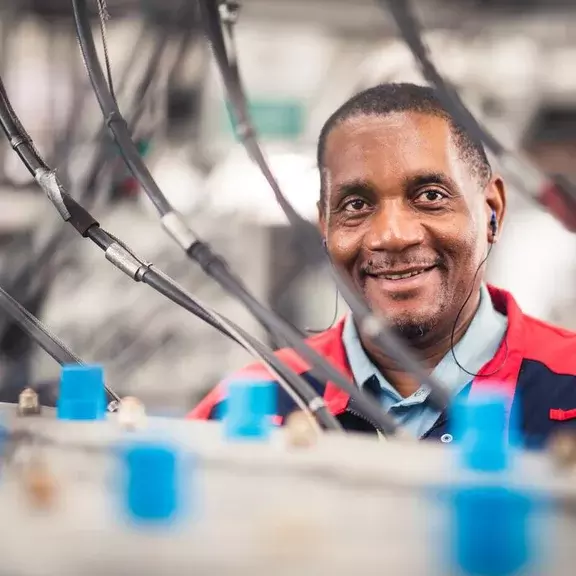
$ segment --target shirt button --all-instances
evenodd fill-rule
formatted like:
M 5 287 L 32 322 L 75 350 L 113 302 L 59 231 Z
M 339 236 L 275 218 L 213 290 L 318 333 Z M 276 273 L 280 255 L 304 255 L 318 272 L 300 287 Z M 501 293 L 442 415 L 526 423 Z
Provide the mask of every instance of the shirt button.
M 442 443 L 448 443 L 452 442 L 453 438 L 454 437 L 450 434 L 443 434 L 440 439 Z

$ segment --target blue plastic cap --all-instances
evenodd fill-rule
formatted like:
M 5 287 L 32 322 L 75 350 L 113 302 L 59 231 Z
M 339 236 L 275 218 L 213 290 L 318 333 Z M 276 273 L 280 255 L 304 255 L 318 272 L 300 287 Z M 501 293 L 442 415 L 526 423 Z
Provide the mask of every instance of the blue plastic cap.
M 275 413 L 276 395 L 276 386 L 271 382 L 259 382 L 235 381 L 228 384 L 224 410 L 224 424 L 225 434 L 228 439 L 266 440 L 269 436 L 272 428 L 271 416 Z
M 477 471 L 490 472 L 504 471 L 509 467 L 508 402 L 504 395 L 492 392 L 488 392 L 473 398 L 469 398 L 465 401 L 455 403 L 453 410 L 454 437 L 460 446 L 460 452 L 462 459 L 462 465 L 466 468 Z
M 175 449 L 168 445 L 153 443 L 136 442 L 123 446 L 121 454 L 125 465 L 123 492 L 125 508 L 131 519 L 138 522 L 153 523 L 170 521 L 175 518 L 180 507 L 182 496 L 180 486 L 179 456 Z
M 537 538 L 531 518 L 537 503 L 526 494 L 498 486 L 459 488 L 453 493 L 451 532 L 452 560 L 458 568 L 458 573 L 472 576 L 508 576 L 520 573 L 521 569 L 539 562 L 538 553 Z
M 69 365 L 62 368 L 61 374 L 59 395 L 57 403 L 57 418 L 67 420 L 100 420 L 105 418 L 106 410 L 106 398 L 105 393 L 103 371 L 101 366 L 95 366 Z

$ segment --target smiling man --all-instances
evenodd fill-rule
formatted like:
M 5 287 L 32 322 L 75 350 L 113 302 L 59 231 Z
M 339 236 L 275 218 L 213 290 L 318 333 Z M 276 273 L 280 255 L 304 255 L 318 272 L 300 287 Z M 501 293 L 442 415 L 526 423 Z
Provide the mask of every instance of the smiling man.
M 411 84 L 383 84 L 362 92 L 344 104 L 326 121 L 318 141 L 318 163 L 321 175 L 319 221 L 329 257 L 346 271 L 374 311 L 380 312 L 440 382 L 455 396 L 473 394 L 484 386 L 496 386 L 509 397 L 511 411 L 516 413 L 527 445 L 540 445 L 554 431 L 571 425 L 576 412 L 576 335 L 524 316 L 509 293 L 483 284 L 485 263 L 501 229 L 506 205 L 505 182 L 493 173 L 481 143 L 473 141 L 441 105 L 432 89 Z M 308 340 L 311 345 L 379 401 L 398 423 L 419 438 L 437 438 L 450 442 L 448 417 L 428 404 L 428 392 L 377 348 L 358 330 L 351 315 L 329 330 Z M 374 427 L 354 411 L 348 396 L 330 383 L 323 387 L 290 349 L 277 353 L 322 393 L 329 408 L 349 431 L 374 431 Z M 190 414 L 194 418 L 214 418 L 224 398 L 225 381 Z M 230 378 L 274 380 L 263 366 L 253 365 Z M 296 407 L 279 389 L 278 416 L 283 417 Z

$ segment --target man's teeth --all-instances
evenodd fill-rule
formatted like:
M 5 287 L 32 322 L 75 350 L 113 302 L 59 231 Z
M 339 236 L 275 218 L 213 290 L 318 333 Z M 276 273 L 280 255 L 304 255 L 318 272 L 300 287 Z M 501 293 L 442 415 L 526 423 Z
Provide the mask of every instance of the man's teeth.
M 402 274 L 392 274 L 382 275 L 383 278 L 389 280 L 396 280 L 403 279 L 418 275 L 425 271 L 426 271 L 426 269 L 422 269 L 420 270 L 406 273 Z

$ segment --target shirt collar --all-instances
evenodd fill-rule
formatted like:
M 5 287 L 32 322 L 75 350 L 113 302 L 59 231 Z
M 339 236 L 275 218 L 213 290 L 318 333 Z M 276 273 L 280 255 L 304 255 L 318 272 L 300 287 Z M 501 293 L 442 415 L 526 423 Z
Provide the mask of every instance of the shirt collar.
M 480 291 L 480 303 L 477 311 L 465 334 L 448 354 L 442 359 L 433 372 L 433 376 L 447 387 L 452 394 L 457 394 L 473 377 L 466 372 L 476 373 L 495 355 L 506 332 L 507 324 L 507 317 L 494 309 L 488 289 L 482 284 Z M 357 384 L 361 386 L 371 378 L 376 377 L 382 390 L 404 406 L 423 402 L 428 395 L 428 391 L 420 390 L 408 398 L 401 398 L 397 391 L 391 386 L 369 358 L 364 350 L 352 316 L 348 315 L 345 319 L 342 338 L 352 373 Z

